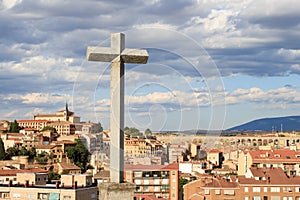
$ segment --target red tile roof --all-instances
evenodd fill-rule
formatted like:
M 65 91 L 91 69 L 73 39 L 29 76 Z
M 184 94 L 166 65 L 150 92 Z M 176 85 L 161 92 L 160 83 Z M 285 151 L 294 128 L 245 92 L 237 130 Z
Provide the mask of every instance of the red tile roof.
M 139 164 L 135 165 L 127 164 L 124 165 L 124 169 L 127 171 L 156 171 L 173 170 L 178 170 L 179 168 L 179 164 L 177 163 L 171 163 L 173 164 L 165 165 L 145 165 Z
M 45 122 L 49 122 L 49 120 L 18 120 L 17 122 L 19 123 L 32 122 L 40 123 Z
M 152 200 L 167 200 L 164 198 L 160 197 L 156 197 L 155 194 L 136 194 L 133 196 L 137 198 L 137 199 Z
M 244 184 L 249 185 L 247 184 L 257 185 L 266 184 L 271 185 L 269 184 L 278 185 L 282 185 L 299 184 L 300 178 L 299 176 L 295 177 L 288 177 L 284 172 L 282 168 L 261 168 L 251 167 L 250 170 L 253 176 L 254 177 L 248 178 L 244 176 L 240 176 L 238 177 L 238 181 L 240 184 Z
M 40 168 L 35 168 L 31 169 L 26 169 L 10 170 L 0 170 L 0 176 L 16 176 L 17 173 L 48 173 L 48 171 L 46 170 L 44 170 Z
M 273 163 L 292 162 L 300 162 L 300 152 L 298 152 L 294 150 L 286 149 L 282 149 L 284 150 L 263 150 L 253 151 L 249 152 L 249 153 L 252 158 L 254 163 L 257 162 L 262 163 L 260 162 L 269 163 Z
M 207 183 L 204 187 L 213 188 L 231 188 L 235 189 L 239 188 L 239 186 L 237 182 L 232 182 L 222 179 L 213 178 L 211 182 Z

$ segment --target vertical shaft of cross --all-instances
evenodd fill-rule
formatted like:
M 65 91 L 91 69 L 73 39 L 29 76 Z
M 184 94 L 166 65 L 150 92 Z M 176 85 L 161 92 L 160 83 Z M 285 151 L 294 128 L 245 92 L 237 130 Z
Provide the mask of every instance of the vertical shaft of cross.
M 111 182 L 115 182 L 122 183 L 124 178 L 124 63 L 121 61 L 115 61 L 117 62 L 112 62 L 111 67 L 110 93 L 111 98 L 110 126 L 111 133 L 110 148 L 110 176 Z

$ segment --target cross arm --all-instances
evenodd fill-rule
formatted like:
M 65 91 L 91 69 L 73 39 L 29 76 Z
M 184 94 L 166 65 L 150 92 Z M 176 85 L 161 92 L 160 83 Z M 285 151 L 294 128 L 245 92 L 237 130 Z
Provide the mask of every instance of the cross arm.
M 119 54 L 114 51 L 110 48 L 106 47 L 102 47 L 88 46 L 86 54 L 88 62 L 89 61 L 93 61 L 108 62 L 112 62 L 115 58 L 119 56 Z
M 146 50 L 134 49 L 129 49 L 125 48 L 122 52 L 121 55 L 121 59 L 122 57 L 123 62 L 128 63 L 145 64 L 146 64 L 149 56 L 147 51 Z

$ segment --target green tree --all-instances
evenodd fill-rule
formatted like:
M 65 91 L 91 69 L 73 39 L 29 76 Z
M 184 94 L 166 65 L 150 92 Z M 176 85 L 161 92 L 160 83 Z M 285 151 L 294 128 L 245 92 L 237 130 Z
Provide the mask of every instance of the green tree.
M 9 132 L 19 132 L 20 128 L 18 125 L 17 121 L 15 120 L 13 120 L 15 121 L 10 123 L 10 127 L 8 131 Z
M 28 152 L 27 150 L 27 154 L 29 158 L 30 159 L 34 159 L 36 156 L 36 150 L 33 146 Z
M 14 146 L 12 147 L 7 148 L 6 153 L 6 159 L 9 160 L 14 156 L 18 156 L 19 155 L 19 151 L 20 151 L 18 147 Z
M 43 131 L 50 130 L 56 133 L 56 129 L 53 127 L 49 126 L 45 126 L 42 130 Z
M 4 160 L 6 158 L 6 154 L 4 146 L 4 144 L 1 138 L 0 139 L 0 160 Z
M 48 179 L 49 181 L 54 180 L 59 180 L 60 178 L 60 176 L 57 172 L 51 171 L 48 173 Z
M 27 156 L 28 154 L 28 150 L 23 146 L 22 146 L 18 154 L 20 156 Z
M 151 136 L 152 134 L 152 132 L 148 127 L 145 131 L 145 135 L 147 136 Z
M 179 191 L 182 196 L 182 199 L 184 199 L 183 196 L 183 186 L 189 182 L 187 179 L 181 178 L 180 177 L 179 184 Z
M 133 137 L 140 136 L 142 136 L 142 133 L 136 128 L 132 127 L 128 128 L 130 127 L 125 127 L 124 130 L 125 134 L 129 135 Z
M 69 159 L 72 159 L 73 163 L 81 168 L 81 170 L 83 173 L 87 170 L 88 158 L 90 153 L 89 152 L 81 140 L 77 139 L 76 141 L 76 145 L 74 147 L 70 147 L 66 149 L 67 155 Z
M 38 163 L 45 164 L 48 162 L 49 158 L 50 157 L 48 153 L 43 151 L 42 153 L 41 151 L 41 153 L 36 156 L 38 157 L 35 157 L 35 159 Z

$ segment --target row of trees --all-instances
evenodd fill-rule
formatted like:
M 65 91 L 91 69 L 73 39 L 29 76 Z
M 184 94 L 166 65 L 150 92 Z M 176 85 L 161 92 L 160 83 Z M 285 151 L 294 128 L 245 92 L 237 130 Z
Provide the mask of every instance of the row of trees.
M 137 129 L 138 128 L 132 127 L 125 127 L 124 130 L 125 134 L 126 134 L 133 137 L 141 136 L 145 135 L 146 136 L 150 136 L 152 135 L 152 131 L 148 128 L 145 130 L 144 134 Z

